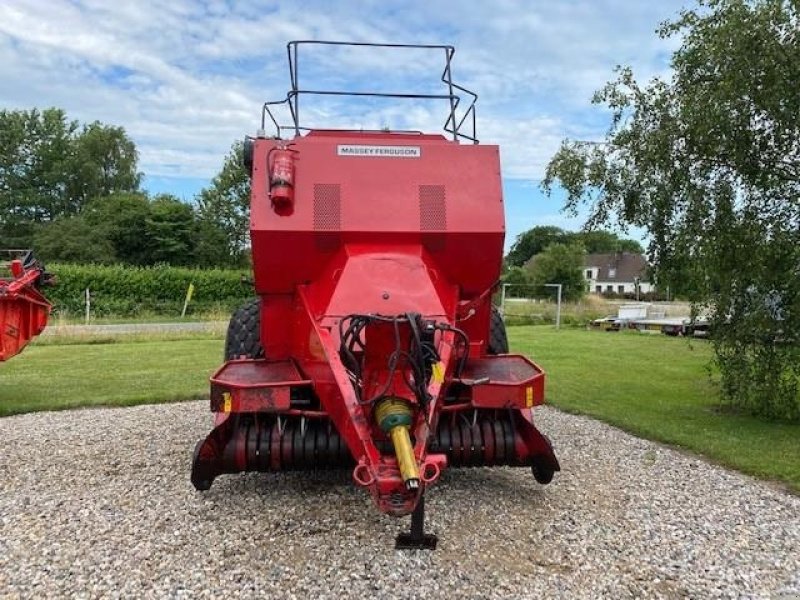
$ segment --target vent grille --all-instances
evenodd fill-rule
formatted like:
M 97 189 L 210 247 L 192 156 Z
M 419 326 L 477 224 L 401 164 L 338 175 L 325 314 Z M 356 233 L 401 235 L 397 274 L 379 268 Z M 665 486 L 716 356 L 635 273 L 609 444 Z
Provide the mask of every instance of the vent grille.
M 341 211 L 340 188 L 340 184 L 314 184 L 314 206 L 313 225 L 315 230 L 322 231 L 339 231 L 341 228 Z
M 442 231 L 447 229 L 445 187 L 441 185 L 419 185 L 420 231 Z

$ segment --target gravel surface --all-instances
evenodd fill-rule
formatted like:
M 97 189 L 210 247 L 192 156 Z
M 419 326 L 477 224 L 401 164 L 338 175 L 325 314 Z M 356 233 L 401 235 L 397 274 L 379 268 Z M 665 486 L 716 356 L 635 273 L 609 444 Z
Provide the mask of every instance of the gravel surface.
M 528 470 L 507 468 L 451 471 L 428 493 L 428 526 L 439 535 L 439 549 L 432 553 L 394 551 L 394 535 L 409 523 L 380 515 L 366 494 L 348 483 L 347 474 L 308 475 L 298 474 L 224 476 L 206 493 L 195 492 L 188 481 L 190 450 L 211 425 L 206 401 L 170 405 L 46 413 L 0 418 L 0 597 L 107 596 L 144 597 L 439 597 L 453 598 L 524 597 L 800 597 L 800 499 L 777 488 L 630 435 L 590 419 L 538 408 L 539 425 L 552 437 L 564 469 L 549 487 L 537 486 Z

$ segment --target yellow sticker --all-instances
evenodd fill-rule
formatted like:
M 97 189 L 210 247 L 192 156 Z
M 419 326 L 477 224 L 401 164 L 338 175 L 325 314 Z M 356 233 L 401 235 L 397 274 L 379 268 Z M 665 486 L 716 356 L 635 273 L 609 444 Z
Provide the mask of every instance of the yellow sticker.
M 223 395 L 223 412 L 227 413 L 231 411 L 231 402 L 232 404 L 231 396 L 229 392 L 224 392 Z
M 442 383 L 444 380 L 444 367 L 441 361 L 433 364 L 432 367 L 432 377 L 435 383 Z
M 526 406 L 528 407 L 532 407 L 533 405 L 533 388 L 530 386 L 526 388 Z

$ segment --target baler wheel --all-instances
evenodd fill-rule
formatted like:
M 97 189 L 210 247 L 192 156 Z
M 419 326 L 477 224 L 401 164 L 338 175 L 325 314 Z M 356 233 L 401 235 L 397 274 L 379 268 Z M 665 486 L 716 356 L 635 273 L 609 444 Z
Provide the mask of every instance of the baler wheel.
M 502 316 L 497 308 L 493 306 L 491 313 L 489 339 L 487 350 L 489 354 L 497 355 L 498 354 L 506 354 L 510 351 L 507 337 L 505 324 Z
M 209 490 L 211 486 L 213 481 L 212 479 L 199 479 L 195 480 L 193 477 L 192 482 L 193 484 L 198 491 L 204 491 Z M 195 465 L 198 461 L 198 457 L 203 440 L 197 442 L 194 450 L 192 464 Z
M 545 464 L 541 461 L 535 460 L 531 468 L 534 479 L 539 483 L 543 485 L 549 484 L 553 479 L 555 471 L 551 466 Z
M 252 358 L 261 358 L 264 354 L 260 338 L 260 299 L 256 298 L 249 301 L 237 309 L 232 315 L 227 330 L 224 355 L 226 361 L 241 357 Z
M 549 484 L 553 479 L 555 471 L 560 469 L 552 450 L 552 443 L 548 436 L 542 435 L 549 449 L 549 454 L 541 454 L 533 458 L 531 469 L 534 479 L 539 483 L 543 485 Z

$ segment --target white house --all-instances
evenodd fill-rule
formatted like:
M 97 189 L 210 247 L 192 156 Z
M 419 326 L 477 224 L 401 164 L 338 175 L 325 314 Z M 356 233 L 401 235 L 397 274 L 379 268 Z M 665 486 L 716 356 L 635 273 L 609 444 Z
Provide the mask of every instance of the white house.
M 599 294 L 637 294 L 637 286 L 639 294 L 644 294 L 654 291 L 654 286 L 648 281 L 647 264 L 643 256 L 639 254 L 624 252 L 622 253 L 598 254 L 587 254 L 584 259 L 583 275 L 589 292 Z

